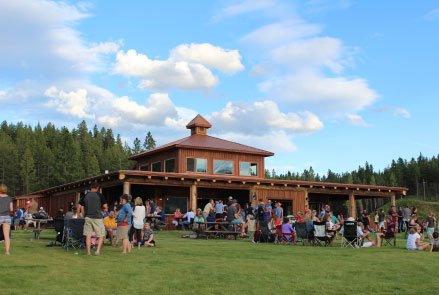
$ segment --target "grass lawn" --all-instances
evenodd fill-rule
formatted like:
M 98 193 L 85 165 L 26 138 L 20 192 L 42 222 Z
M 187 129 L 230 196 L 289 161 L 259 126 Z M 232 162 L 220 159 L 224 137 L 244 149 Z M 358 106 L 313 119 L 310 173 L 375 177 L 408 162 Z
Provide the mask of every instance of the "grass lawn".
M 0 255 L 0 294 L 124 294 L 196 294 L 295 294 L 372 294 L 436 294 L 439 289 L 439 253 L 411 252 L 404 250 L 404 240 L 400 239 L 396 248 L 385 247 L 380 249 L 373 248 L 359 249 L 332 247 L 293 246 L 266 244 L 255 245 L 243 240 L 234 241 L 224 240 L 196 240 L 182 239 L 179 232 L 159 232 L 157 236 L 158 245 L 155 249 L 148 248 L 136 249 L 129 255 L 123 255 L 118 248 L 108 246 L 104 247 L 102 256 L 87 257 L 83 251 L 66 251 L 59 247 L 46 247 L 51 237 L 51 230 L 44 232 L 40 240 L 31 240 L 32 232 L 23 232 L 14 233 L 12 256 Z

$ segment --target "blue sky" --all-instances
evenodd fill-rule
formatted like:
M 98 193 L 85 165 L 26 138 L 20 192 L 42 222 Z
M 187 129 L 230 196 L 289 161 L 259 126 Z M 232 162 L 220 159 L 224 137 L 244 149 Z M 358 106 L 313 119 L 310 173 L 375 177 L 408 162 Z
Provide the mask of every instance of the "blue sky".
M 0 1 L 0 87 L 1 119 L 13 122 L 22 121 L 32 124 L 52 122 L 72 127 L 85 118 L 88 123 L 112 128 L 130 142 L 135 137 L 142 137 L 150 129 L 160 144 L 186 135 L 185 125 L 197 112 L 209 119 L 214 126 L 210 134 L 273 151 L 277 154 L 266 161 L 268 169 L 301 171 L 310 165 L 318 172 L 351 170 L 368 161 L 381 170 L 395 157 L 411 158 L 422 152 L 426 156 L 438 155 L 439 139 L 437 135 L 439 101 L 437 97 L 439 90 L 439 3 L 435 1 L 337 1 L 321 0 L 299 1 L 256 0 L 230 1 L 75 1 L 65 2 L 38 0 L 32 1 Z

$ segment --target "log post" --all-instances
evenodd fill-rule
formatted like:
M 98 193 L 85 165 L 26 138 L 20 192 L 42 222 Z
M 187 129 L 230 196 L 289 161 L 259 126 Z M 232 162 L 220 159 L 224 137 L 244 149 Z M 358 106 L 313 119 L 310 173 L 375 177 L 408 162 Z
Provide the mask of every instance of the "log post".
M 349 196 L 349 217 L 352 217 L 356 219 L 357 212 L 356 205 L 355 197 L 353 193 L 350 193 Z
M 131 194 L 131 187 L 130 182 L 125 181 L 124 183 L 123 181 L 123 194 Z
M 391 206 L 396 206 L 396 198 L 395 194 L 393 194 L 390 196 L 390 200 Z
M 75 196 L 75 204 L 78 204 L 80 200 L 80 197 L 81 193 L 79 192 L 77 192 Z
M 257 203 L 257 193 L 255 188 L 254 186 L 252 187 L 251 188 L 249 192 L 249 204 L 253 204 Z
M 197 187 L 196 183 L 195 183 L 190 186 L 190 209 L 194 210 L 193 211 L 194 213 L 197 209 Z
M 305 189 L 305 205 L 304 203 L 305 209 L 305 213 L 309 208 L 309 204 L 308 191 L 309 190 Z M 292 200 L 293 202 L 295 201 L 293 200 Z

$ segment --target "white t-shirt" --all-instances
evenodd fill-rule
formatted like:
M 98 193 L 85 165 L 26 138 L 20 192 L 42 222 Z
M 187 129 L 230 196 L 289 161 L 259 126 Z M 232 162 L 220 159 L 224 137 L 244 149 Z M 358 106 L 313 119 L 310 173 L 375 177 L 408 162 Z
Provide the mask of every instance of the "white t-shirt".
M 191 220 L 189 219 L 194 219 L 195 215 L 194 212 L 190 211 L 186 213 L 184 217 L 186 217 L 188 222 Z
M 420 236 L 417 232 L 413 234 L 409 234 L 407 240 L 407 249 L 410 250 L 417 250 L 416 240 L 421 238 L 420 237 Z
M 133 214 L 133 224 L 134 228 L 138 229 L 142 229 L 144 225 L 145 214 L 146 214 L 145 206 L 141 205 L 143 206 L 135 206 L 135 208 Z

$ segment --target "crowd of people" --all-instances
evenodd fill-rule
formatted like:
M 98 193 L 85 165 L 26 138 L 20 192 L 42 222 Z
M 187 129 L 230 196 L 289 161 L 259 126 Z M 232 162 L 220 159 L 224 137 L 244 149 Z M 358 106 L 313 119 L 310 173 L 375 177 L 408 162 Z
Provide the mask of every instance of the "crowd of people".
M 435 216 L 430 212 L 427 218 L 421 221 L 417 216 L 417 209 L 405 207 L 397 209 L 392 205 L 387 213 L 382 209 L 375 212 L 372 218 L 367 211 L 363 210 L 357 219 L 350 217 L 346 218 L 342 213 L 335 215 L 329 204 L 323 205 L 320 211 L 314 210 L 299 211 L 295 216 L 284 216 L 284 211 L 280 202 L 274 202 L 261 203 L 241 206 L 234 198 L 230 197 L 226 203 L 221 200 L 209 200 L 203 209 L 199 208 L 194 212 L 190 210 L 184 214 L 177 208 L 174 213 L 172 222 L 176 228 L 187 228 L 192 227 L 192 229 L 206 228 L 209 223 L 224 223 L 230 228 L 240 232 L 241 237 L 248 237 L 252 242 L 256 242 L 255 233 L 266 232 L 274 238 L 276 234 L 280 234 L 288 241 L 294 242 L 296 236 L 295 223 L 305 223 L 307 229 L 312 229 L 315 223 L 324 224 L 326 237 L 330 241 L 338 235 L 343 235 L 343 226 L 345 221 L 357 221 L 357 236 L 362 242 L 362 247 L 381 247 L 381 239 L 393 236 L 397 233 L 407 231 L 407 250 L 421 250 L 438 251 L 437 233 L 435 229 L 437 225 Z M 424 242 L 426 238 L 430 242 Z
M 94 235 L 97 239 L 95 255 L 100 255 L 101 248 L 105 237 L 109 238 L 111 245 L 114 245 L 121 241 L 122 249 L 122 253 L 126 254 L 131 252 L 133 246 L 142 247 L 140 246 L 155 247 L 153 227 L 158 225 L 163 221 L 164 215 L 161 208 L 155 205 L 151 200 L 147 200 L 144 205 L 142 198 L 132 199 L 131 195 L 125 194 L 120 197 L 119 201 L 114 203 L 110 209 L 104 197 L 99 192 L 99 184 L 93 183 L 91 188 L 80 200 L 76 210 L 78 217 L 84 217 L 84 235 L 86 238 L 86 250 L 88 255 L 91 255 L 91 240 Z
M 343 235 L 345 221 L 357 221 L 357 235 L 363 242 L 363 247 L 380 247 L 382 238 L 394 235 L 398 232 L 406 232 L 407 240 L 406 249 L 411 250 L 420 250 L 439 251 L 439 245 L 436 219 L 431 211 L 423 221 L 418 216 L 417 208 L 391 206 L 387 213 L 382 208 L 370 215 L 366 210 L 362 211 L 357 219 L 350 217 L 346 218 L 342 213 L 335 215 L 329 204 L 322 206 L 321 210 L 310 210 L 300 211 L 295 215 L 284 216 L 284 210 L 281 203 L 271 201 L 240 205 L 236 199 L 230 197 L 225 201 L 211 199 L 205 206 L 194 211 L 190 210 L 184 213 L 178 207 L 172 215 L 172 224 L 178 229 L 206 230 L 208 224 L 221 224 L 253 242 L 257 242 L 262 234 L 272 237 L 280 234 L 286 241 L 294 243 L 296 239 L 296 224 L 305 223 L 307 228 L 312 228 L 316 223 L 325 225 L 325 236 L 330 240 L 334 239 L 338 234 Z M 144 246 L 155 247 L 154 229 L 158 229 L 166 223 L 166 217 L 161 207 L 156 205 L 152 200 L 144 201 L 138 197 L 133 200 L 131 196 L 126 194 L 122 195 L 119 200 L 110 205 L 99 192 L 100 188 L 97 183 L 93 183 L 89 191 L 84 194 L 76 205 L 71 203 L 67 212 L 60 208 L 56 218 L 70 219 L 84 218 L 84 232 L 87 255 L 91 255 L 91 248 L 93 244 L 96 248 L 95 255 L 100 255 L 104 240 L 108 238 L 110 244 L 115 245 L 121 243 L 123 253 L 130 253 L 134 246 L 140 247 Z M 47 218 L 47 213 L 33 201 L 24 208 L 17 208 L 14 214 L 12 200 L 7 194 L 7 189 L 6 185 L 0 185 L 0 225 L 3 231 L 5 253 L 10 254 L 10 242 L 9 235 L 12 224 L 17 229 L 30 227 L 34 222 L 36 214 L 41 218 Z

